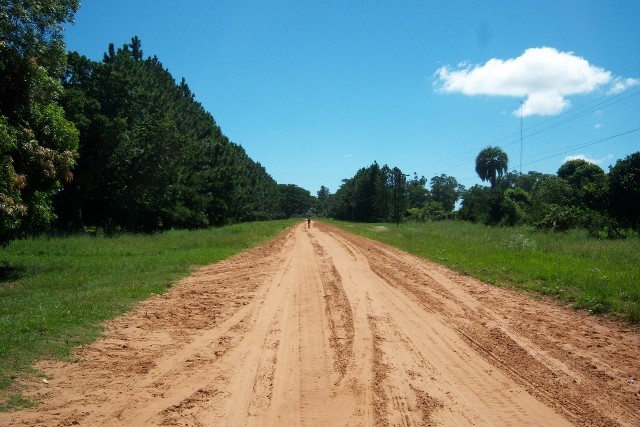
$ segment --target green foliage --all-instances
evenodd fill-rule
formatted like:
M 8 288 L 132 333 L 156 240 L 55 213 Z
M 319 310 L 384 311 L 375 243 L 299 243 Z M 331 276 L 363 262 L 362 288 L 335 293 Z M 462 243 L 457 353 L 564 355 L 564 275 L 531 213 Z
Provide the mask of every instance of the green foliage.
M 76 178 L 56 196 L 56 211 L 60 217 L 59 226 L 70 230 L 91 226 L 114 230 L 148 231 L 172 228 L 195 228 L 246 221 L 278 218 L 283 216 L 277 184 L 260 165 L 249 158 L 241 147 L 231 142 L 224 136 L 212 117 L 196 99 L 183 78 L 178 84 L 156 57 L 143 58 L 140 38 L 134 36 L 130 43 L 118 49 L 110 45 L 102 63 L 96 63 L 76 53 L 69 53 L 65 81 L 65 91 L 62 101 L 70 117 L 81 131 L 78 165 L 74 173 Z
M 44 0 L 39 2 L 25 1 L 4 1 L 0 3 L 0 30 L 2 34 L 0 45 L 0 178 L 0 246 L 19 236 L 44 230 L 55 217 L 51 210 L 51 194 L 59 189 L 61 182 L 72 180 L 71 170 L 75 164 L 78 145 L 78 132 L 72 123 L 65 118 L 65 112 L 57 103 L 62 87 L 59 80 L 65 67 L 65 54 L 63 40 L 63 23 L 71 21 L 79 5 L 78 1 Z
M 464 186 L 458 184 L 456 178 L 442 174 L 441 175 L 432 177 L 430 182 L 431 186 L 430 197 L 435 201 L 440 203 L 443 209 L 447 212 L 452 212 L 454 209 L 457 201 L 464 190 Z
M 475 186 L 462 193 L 462 204 L 457 216 L 461 219 L 492 225 L 510 226 L 528 224 L 544 230 L 565 231 L 575 228 L 586 229 L 591 236 L 602 238 L 619 238 L 629 235 L 623 228 L 632 229 L 640 224 L 640 206 L 637 202 L 640 198 L 640 169 L 633 162 L 640 163 L 640 152 L 618 162 L 608 175 L 599 167 L 584 160 L 570 160 L 560 167 L 557 175 L 553 175 L 530 172 L 525 175 L 512 172 L 502 176 L 497 172 L 493 175 L 486 166 L 483 170 L 478 165 L 490 164 L 491 160 L 499 157 L 495 147 L 489 147 L 478 154 L 476 171 L 491 182 L 491 189 Z
M 325 217 L 329 215 L 329 212 L 332 196 L 329 189 L 323 185 L 317 193 L 317 214 L 322 217 Z
M 491 192 L 489 188 L 478 185 L 474 185 L 463 193 L 459 215 L 460 219 L 473 222 L 486 223 L 489 221 L 489 215 L 491 204 Z
M 293 184 L 280 184 L 279 187 L 282 209 L 287 219 L 294 215 L 302 215 L 308 213 L 312 207 L 313 203 L 312 197 L 309 191 L 297 186 Z
M 423 206 L 429 197 L 429 192 L 425 186 L 428 181 L 424 176 L 418 178 L 417 174 L 414 171 L 414 175 L 412 179 L 408 181 L 407 186 L 407 190 L 408 204 L 410 208 L 419 208 Z
M 565 180 L 573 187 L 577 189 L 594 182 L 604 179 L 605 173 L 599 166 L 581 159 L 576 159 L 565 162 L 557 171 L 557 176 Z
M 558 177 L 565 180 L 572 188 L 574 196 L 574 205 L 586 208 L 593 208 L 601 210 L 606 206 L 607 190 L 607 177 L 602 169 L 598 166 L 581 159 L 566 161 L 559 169 L 557 173 Z
M 93 341 L 101 332 L 100 323 L 129 309 L 138 300 L 166 291 L 174 281 L 192 271 L 196 266 L 209 264 L 266 241 L 291 225 L 291 220 L 247 223 L 220 228 L 192 231 L 176 230 L 150 235 L 123 235 L 113 238 L 98 236 L 81 235 L 65 238 L 35 238 L 12 241 L 2 252 L 0 267 L 0 373 L 0 406 L 24 406 L 16 396 L 11 396 L 16 379 L 35 373 L 30 367 L 33 361 L 44 358 L 67 358 L 72 347 Z
M 391 191 L 391 198 L 393 209 L 393 222 L 399 225 L 407 208 L 407 193 L 406 178 L 402 171 L 398 168 L 394 167 L 388 177 L 388 185 Z
M 503 176 L 508 171 L 508 156 L 504 151 L 497 147 L 493 147 L 489 146 L 481 151 L 476 158 L 476 165 L 475 170 L 482 181 L 490 181 L 492 189 L 496 186 L 498 178 Z
M 609 211 L 613 216 L 626 225 L 640 231 L 640 152 L 636 152 L 617 162 L 611 169 L 609 173 L 609 198 L 610 204 Z
M 392 169 L 385 165 L 381 167 L 375 162 L 370 166 L 359 170 L 353 178 L 343 180 L 343 184 L 331 199 L 330 217 L 365 222 L 384 221 L 400 222 L 409 206 L 408 186 L 406 180 L 406 175 L 397 167 Z
M 449 219 L 454 219 L 453 214 L 444 210 L 441 203 L 434 200 L 428 200 L 420 207 L 409 208 L 407 212 L 409 221 L 410 220 L 422 222 L 429 221 L 439 221 Z
M 636 323 L 640 321 L 640 289 L 637 285 L 640 280 L 640 239 L 610 240 L 594 239 L 583 231 L 573 230 L 563 233 L 549 233 L 523 227 L 492 227 L 460 221 L 444 221 L 446 222 L 414 223 L 382 230 L 370 224 L 334 223 L 348 231 L 390 244 L 489 283 L 505 287 L 512 287 L 551 296 L 594 313 L 610 313 Z

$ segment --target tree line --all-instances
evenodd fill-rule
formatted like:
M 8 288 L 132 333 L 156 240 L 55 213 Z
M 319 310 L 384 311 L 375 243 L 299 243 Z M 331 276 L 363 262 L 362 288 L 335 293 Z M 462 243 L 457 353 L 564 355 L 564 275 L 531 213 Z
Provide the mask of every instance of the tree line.
M 475 185 L 467 189 L 453 177 L 442 174 L 433 177 L 429 180 L 414 173 L 411 179 L 398 168 L 381 167 L 375 162 L 370 166 L 359 170 L 354 177 L 344 180 L 334 195 L 324 186 L 317 193 L 317 208 L 320 213 L 337 219 L 368 222 L 432 221 L 457 219 L 499 226 L 527 225 L 540 229 L 562 231 L 572 228 L 583 228 L 593 235 L 601 237 L 620 237 L 640 229 L 640 151 L 618 161 L 607 174 L 601 167 L 582 159 L 568 160 L 558 170 L 556 174 L 545 174 L 533 171 L 523 174 L 514 171 L 508 172 L 508 155 L 498 147 L 486 147 L 476 157 L 476 172 L 482 181 L 488 182 L 489 186 Z
M 475 185 L 467 189 L 450 176 L 419 177 L 376 162 L 344 180 L 334 195 L 323 185 L 315 196 L 294 184 L 278 184 L 260 164 L 250 159 L 242 147 L 230 141 L 191 91 L 184 78 L 177 82 L 156 56 L 144 57 L 139 37 L 117 48 L 110 43 L 101 61 L 94 61 L 76 52 L 67 52 L 63 41 L 64 24 L 71 21 L 80 4 L 78 0 L 42 0 L 38 2 L 0 1 L 0 232 L 0 245 L 16 238 L 56 228 L 66 231 L 87 229 L 142 231 L 215 226 L 244 221 L 272 219 L 314 214 L 345 220 L 375 222 L 427 221 L 457 219 L 506 226 L 523 224 L 556 231 L 580 226 L 599 236 L 618 236 L 637 228 L 640 221 L 640 151 L 620 160 L 607 174 L 599 167 L 582 160 L 569 160 L 554 174 L 508 172 L 508 156 L 496 146 L 482 150 L 476 160 L 476 172 L 489 186 Z
M 229 141 L 211 116 L 196 99 L 184 79 L 177 83 L 155 55 L 144 60 L 140 39 L 133 37 L 131 42 L 117 49 L 111 43 L 101 62 L 92 61 L 77 53 L 69 53 L 63 84 L 65 90 L 60 103 L 80 134 L 77 164 L 73 171 L 74 179 L 63 184 L 59 193 L 54 196 L 54 204 L 60 227 L 81 227 L 89 225 L 107 228 L 119 227 L 127 230 L 144 231 L 171 228 L 194 228 L 243 221 L 270 219 L 282 217 L 278 186 L 262 166 L 248 157 L 243 148 Z
M 67 231 L 94 229 L 140 231 L 216 226 L 235 222 L 284 218 L 306 209 L 312 198 L 308 191 L 294 185 L 279 185 L 260 164 L 251 160 L 242 147 L 228 140 L 212 117 L 195 98 L 184 78 L 177 82 L 156 56 L 144 57 L 140 38 L 135 37 L 119 48 L 110 43 L 101 61 L 94 61 L 76 52 L 67 52 L 64 43 L 64 24 L 72 21 L 79 7 L 78 0 L 44 0 L 37 2 L 0 2 L 0 197 L 0 245 L 16 238 L 56 228 Z M 301 193 L 306 206 L 298 206 Z

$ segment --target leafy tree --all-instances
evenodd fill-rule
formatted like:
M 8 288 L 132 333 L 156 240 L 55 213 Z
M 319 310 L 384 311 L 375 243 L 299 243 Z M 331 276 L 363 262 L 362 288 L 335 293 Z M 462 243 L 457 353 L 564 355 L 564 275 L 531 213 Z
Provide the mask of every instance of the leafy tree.
M 440 174 L 442 175 L 432 177 L 430 182 L 431 188 L 430 195 L 433 200 L 440 203 L 445 212 L 452 212 L 454 209 L 457 201 L 464 190 L 464 186 L 459 185 L 455 177 Z
M 596 165 L 581 159 L 566 161 L 558 170 L 557 175 L 568 182 L 574 190 L 574 204 L 579 207 L 603 210 L 606 205 L 607 178 L 603 169 Z
M 309 191 L 293 184 L 280 184 L 279 186 L 281 198 L 281 204 L 285 217 L 288 218 L 295 214 L 299 215 L 304 214 L 309 211 L 312 206 L 312 197 Z
M 342 185 L 335 194 L 334 201 L 331 211 L 331 215 L 336 218 L 355 221 L 371 222 L 387 218 L 389 211 L 389 202 L 391 195 L 388 185 L 388 177 L 390 169 L 386 166 L 380 167 L 375 161 L 371 166 L 359 169 L 354 177 L 344 180 Z
M 545 175 L 534 186 L 532 195 L 535 202 L 548 204 L 563 205 L 571 205 L 574 195 L 573 189 L 567 181 L 555 175 Z
M 517 178 L 515 182 L 515 187 L 520 188 L 529 193 L 532 193 L 533 189 L 537 182 L 538 182 L 546 175 L 539 172 L 530 171 L 526 174 L 518 174 Z
M 636 152 L 619 161 L 610 169 L 609 175 L 609 194 L 610 206 L 609 210 L 612 215 L 624 224 L 637 230 L 640 229 L 640 152 Z
M 354 217 L 358 220 L 368 222 L 374 221 L 378 218 L 376 204 L 379 194 L 379 186 L 381 174 L 381 168 L 375 161 L 370 167 L 360 169 L 355 177 L 355 191 L 353 203 Z
M 476 158 L 476 165 L 475 170 L 482 181 L 489 181 L 492 188 L 495 188 L 497 183 L 498 178 L 503 176 L 508 171 L 508 156 L 504 151 L 497 147 L 490 146 L 481 151 Z
M 429 196 L 429 192 L 426 188 L 427 179 L 422 175 L 419 179 L 415 171 L 412 179 L 408 181 L 407 186 L 408 205 L 412 208 L 419 208 L 423 206 L 427 200 Z
M 601 180 L 605 175 L 603 169 L 592 163 L 582 159 L 574 159 L 566 162 L 557 170 L 557 176 L 564 179 L 575 188 L 579 188 L 595 181 Z
M 491 204 L 491 190 L 485 186 L 475 185 L 463 192 L 462 197 L 461 206 L 458 214 L 461 219 L 474 222 L 480 222 L 484 223 L 488 221 Z
M 440 203 L 436 201 L 432 200 L 427 200 L 421 208 L 416 207 L 410 208 L 407 211 L 409 215 L 409 220 L 424 221 L 439 221 L 453 218 L 452 214 L 445 211 Z
M 349 179 L 343 179 L 342 184 L 331 199 L 331 203 L 329 211 L 329 216 L 338 219 L 354 221 L 354 211 L 353 211 L 355 196 L 355 178 L 351 178 Z
M 318 209 L 318 214 L 322 216 L 328 215 L 329 211 L 329 207 L 331 202 L 331 194 L 328 188 L 322 185 L 320 189 L 317 193 Z
M 393 170 L 386 164 L 377 170 L 377 172 L 373 177 L 375 184 L 374 195 L 372 196 L 374 201 L 372 214 L 370 216 L 370 221 L 390 221 L 392 213 L 392 203 L 393 191 L 390 185 L 390 178 Z M 377 167 L 377 162 L 373 164 Z
M 521 188 L 510 188 L 505 191 L 500 206 L 500 224 L 512 226 L 524 222 L 526 218 L 526 213 L 531 203 L 531 195 Z
M 35 232 L 46 228 L 54 217 L 51 205 L 51 194 L 59 188 L 61 181 L 69 181 L 74 177 L 71 173 L 77 154 L 78 132 L 74 125 L 66 119 L 64 110 L 56 103 L 63 89 L 59 82 L 65 68 L 65 49 L 63 41 L 63 24 L 71 21 L 79 6 L 79 1 L 63 0 L 44 0 L 39 2 L 15 1 L 0 1 L 0 32 L 2 36 L 0 43 L 0 244 L 5 244 L 22 233 Z

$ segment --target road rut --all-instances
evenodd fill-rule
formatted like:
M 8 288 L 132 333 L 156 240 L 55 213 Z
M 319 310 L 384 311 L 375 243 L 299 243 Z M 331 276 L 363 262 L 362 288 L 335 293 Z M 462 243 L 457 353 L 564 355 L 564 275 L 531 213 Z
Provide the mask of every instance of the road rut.
M 272 242 L 200 270 L 176 284 L 168 294 L 155 296 L 140 303 L 132 313 L 109 322 L 104 339 L 76 351 L 76 363 L 42 362 L 37 367 L 47 375 L 48 383 L 31 384 L 32 397 L 40 401 L 38 408 L 0 414 L 0 425 L 78 425 L 239 426 L 244 425 L 303 426 L 487 426 L 640 425 L 640 337 L 620 322 L 598 318 L 476 281 L 388 246 L 316 222 L 308 229 L 306 222 L 286 231 Z

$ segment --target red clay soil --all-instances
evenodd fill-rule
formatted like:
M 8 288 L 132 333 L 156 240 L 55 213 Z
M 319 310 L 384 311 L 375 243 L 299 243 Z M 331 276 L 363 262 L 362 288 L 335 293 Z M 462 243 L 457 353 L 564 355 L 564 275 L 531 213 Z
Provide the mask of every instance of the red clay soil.
M 640 335 L 619 322 L 594 317 L 477 281 L 388 246 L 316 222 L 309 230 L 304 222 L 268 244 L 204 268 L 175 285 L 168 294 L 153 297 L 139 304 L 133 312 L 108 323 L 105 338 L 77 350 L 76 363 L 42 362 L 38 366 L 48 380 L 28 385 L 39 407 L 0 414 L 1 426 L 45 425 L 120 426 L 229 426 L 252 425 L 279 426 L 367 426 L 371 425 L 428 426 L 564 426 L 640 426 Z

